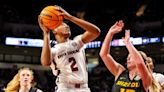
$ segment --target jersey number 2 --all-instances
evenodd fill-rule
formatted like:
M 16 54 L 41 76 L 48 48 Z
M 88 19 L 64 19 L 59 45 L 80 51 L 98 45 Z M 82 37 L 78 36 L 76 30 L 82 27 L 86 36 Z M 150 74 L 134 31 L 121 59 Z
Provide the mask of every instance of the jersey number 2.
M 70 57 L 72 58 L 69 58 L 69 62 L 71 63 L 71 67 L 70 65 L 72 71 L 78 71 L 78 67 L 74 66 L 76 65 L 76 61 L 74 57 Z

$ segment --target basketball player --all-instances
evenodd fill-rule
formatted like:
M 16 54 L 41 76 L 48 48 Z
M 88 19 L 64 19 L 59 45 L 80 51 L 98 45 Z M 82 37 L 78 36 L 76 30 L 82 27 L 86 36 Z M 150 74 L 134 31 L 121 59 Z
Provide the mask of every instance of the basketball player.
M 100 29 L 96 26 L 95 25 L 71 15 L 62 8 L 58 6 L 59 7 L 53 8 L 62 12 L 62 16 L 64 16 L 64 18 L 74 23 L 86 31 L 82 34 L 77 36 L 72 40 L 68 38 L 72 35 L 71 34 L 70 27 L 65 23 L 64 22 L 59 26 L 52 31 L 56 39 L 57 43 L 54 47 L 50 48 L 50 30 L 47 29 L 42 23 L 42 21 L 39 17 L 39 24 L 41 29 L 42 29 L 44 37 L 44 44 L 42 48 L 41 57 L 41 62 L 43 66 L 50 66 L 53 72 L 53 74 L 57 76 L 56 82 L 57 86 L 57 88 L 56 92 L 90 92 L 90 90 L 88 86 L 88 79 L 87 68 L 86 59 L 83 46 L 84 46 L 84 44 L 89 42 L 92 41 L 98 37 L 100 33 Z
M 23 67 L 25 68 L 21 68 L 11 81 L 7 84 L 7 88 L 6 86 L 5 92 L 41 92 L 43 91 L 39 89 L 31 86 L 34 86 L 32 85 L 33 75 L 33 71 L 31 69 L 27 68 Z
M 146 66 L 142 57 L 135 47 L 134 47 L 130 41 L 130 30 L 126 30 L 125 33 L 125 37 L 122 38 L 123 41 L 129 53 L 128 57 L 127 58 L 127 69 L 117 62 L 114 59 L 109 53 L 110 53 L 110 45 L 109 45 L 112 40 L 113 36 L 117 33 L 121 32 L 123 27 L 124 27 L 124 24 L 122 20 L 121 20 L 117 22 L 109 29 L 109 30 L 104 40 L 102 47 L 100 51 L 100 55 L 103 61 L 108 69 L 115 77 L 115 82 L 112 89 L 112 92 L 148 92 L 148 88 L 149 88 L 152 82 L 152 79 L 151 74 L 148 70 Z M 121 52 L 122 54 L 125 52 Z
M 148 57 L 147 60 L 147 64 L 150 68 L 154 78 L 157 80 L 161 87 L 161 91 L 159 92 L 164 92 L 164 75 L 160 73 L 153 72 L 155 66 L 154 65 L 153 59 L 150 57 Z

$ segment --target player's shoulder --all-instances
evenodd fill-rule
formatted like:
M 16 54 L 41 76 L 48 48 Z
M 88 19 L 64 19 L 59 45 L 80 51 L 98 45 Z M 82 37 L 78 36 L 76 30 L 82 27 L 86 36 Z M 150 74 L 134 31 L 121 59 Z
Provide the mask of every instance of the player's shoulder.
M 157 73 L 157 75 L 163 77 L 164 79 L 164 75 L 161 73 Z
M 36 92 L 44 92 L 42 90 L 38 89 L 37 88 Z
M 80 39 L 81 41 L 82 35 L 83 34 L 79 35 L 78 35 L 73 38 L 73 40 L 79 40 Z
M 157 73 L 153 72 L 153 75 L 160 77 L 163 77 L 164 79 L 164 75 L 161 73 Z

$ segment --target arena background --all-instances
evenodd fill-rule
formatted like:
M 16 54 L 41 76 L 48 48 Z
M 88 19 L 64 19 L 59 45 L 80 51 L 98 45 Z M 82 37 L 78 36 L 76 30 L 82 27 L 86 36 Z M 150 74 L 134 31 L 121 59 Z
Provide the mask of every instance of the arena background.
M 102 61 L 99 57 L 99 51 L 103 40 L 108 30 L 113 23 L 118 20 L 122 19 L 125 23 L 125 28 L 131 29 L 131 37 L 140 37 L 147 40 L 145 41 L 147 42 L 135 45 L 138 50 L 142 50 L 154 59 L 156 63 L 155 71 L 160 72 L 164 74 L 164 27 L 164 0 L 0 0 L 0 92 L 5 87 L 7 83 L 11 80 L 16 73 L 19 68 L 25 66 L 29 67 L 33 69 L 35 74 L 35 85 L 39 88 L 46 92 L 54 92 L 55 81 L 56 77 L 53 76 L 51 70 L 47 67 L 42 67 L 40 63 L 40 59 L 41 47 L 30 46 L 6 45 L 6 38 L 11 37 L 17 38 L 38 39 L 42 39 L 42 32 L 39 27 L 37 21 L 37 17 L 42 9 L 46 6 L 51 5 L 60 5 L 71 14 L 80 18 L 84 19 L 97 25 L 101 30 L 101 35 L 94 41 L 99 41 L 100 44 L 86 48 L 86 55 L 88 60 L 89 76 L 89 86 L 92 92 L 110 92 L 112 84 L 113 84 L 114 76 L 107 70 Z M 124 46 L 118 46 L 113 45 L 111 50 L 114 57 L 116 59 L 121 63 L 124 64 L 126 59 L 127 51 Z M 78 30 L 83 30 L 68 21 L 65 21 L 70 24 L 72 32 L 71 38 L 78 34 L 82 33 L 84 31 L 76 31 Z M 116 35 L 113 39 L 119 39 L 125 34 L 123 32 Z M 27 44 L 26 42 L 20 43 L 23 44 Z M 54 40 L 54 39 L 51 35 L 51 39 Z M 91 44 L 97 44 L 96 42 Z

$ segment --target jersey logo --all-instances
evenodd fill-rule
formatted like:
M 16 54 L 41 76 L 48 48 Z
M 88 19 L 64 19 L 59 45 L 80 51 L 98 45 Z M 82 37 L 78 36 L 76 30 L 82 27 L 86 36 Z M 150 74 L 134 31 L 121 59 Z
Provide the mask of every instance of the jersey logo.
M 123 77 L 120 77 L 120 80 L 125 80 L 127 78 Z
M 140 87 L 140 83 L 138 82 L 131 82 L 121 81 L 117 81 L 116 84 L 117 85 L 125 87 L 129 87 L 136 88 Z
M 75 43 L 72 43 L 72 46 L 75 46 L 73 47 L 77 46 L 77 43 L 73 42 Z
M 133 79 L 137 81 L 141 79 L 140 76 L 137 76 Z

